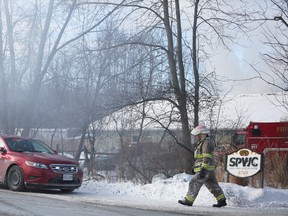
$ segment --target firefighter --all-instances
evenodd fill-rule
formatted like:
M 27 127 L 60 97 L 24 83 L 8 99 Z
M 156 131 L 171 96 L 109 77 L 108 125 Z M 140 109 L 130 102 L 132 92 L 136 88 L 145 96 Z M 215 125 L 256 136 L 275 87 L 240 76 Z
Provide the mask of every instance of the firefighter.
M 210 139 L 209 134 L 209 130 L 203 125 L 199 125 L 193 129 L 191 133 L 198 138 L 198 142 L 195 147 L 194 155 L 195 161 L 193 169 L 195 173 L 189 184 L 188 192 L 183 200 L 179 200 L 178 203 L 188 206 L 192 206 L 201 188 L 204 184 L 214 196 L 217 200 L 217 204 L 214 204 L 213 207 L 222 207 L 227 205 L 225 196 L 223 192 L 216 179 L 214 169 L 215 171 L 214 150 L 214 142 Z

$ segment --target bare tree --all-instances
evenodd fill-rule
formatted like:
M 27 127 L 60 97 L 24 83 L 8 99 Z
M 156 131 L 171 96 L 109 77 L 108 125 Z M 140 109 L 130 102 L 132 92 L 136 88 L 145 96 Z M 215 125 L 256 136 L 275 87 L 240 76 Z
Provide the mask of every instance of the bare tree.
M 1 99 L 3 99 L 2 111 L 1 116 L 3 123 L 3 128 L 5 133 L 9 133 L 14 132 L 16 120 L 15 110 L 16 108 L 16 88 L 18 84 L 16 74 L 16 62 L 13 32 L 13 26 L 11 13 L 9 7 L 9 2 L 6 0 L 0 2 L 1 12 L 1 42 L 0 40 L 1 46 L 1 85 L 2 83 Z M 6 21 L 6 25 L 3 25 L 6 27 L 7 39 L 3 40 L 3 35 L 5 35 L 3 31 L 2 12 L 4 12 L 4 16 Z M 9 58 L 5 62 L 5 54 L 6 52 L 10 53 Z M 9 100 L 6 99 L 9 98 Z
M 288 46 L 287 44 L 288 38 L 287 34 L 288 30 L 288 5 L 287 1 L 275 0 L 265 0 L 263 6 L 258 4 L 259 15 L 251 19 L 254 25 L 261 28 L 262 32 L 260 33 L 264 36 L 263 44 L 266 48 L 264 52 L 259 53 L 262 61 L 260 64 L 251 63 L 248 59 L 247 61 L 251 67 L 257 74 L 255 78 L 260 79 L 270 86 L 272 90 L 277 92 L 277 94 L 282 94 L 282 99 L 277 101 L 277 105 L 276 103 L 275 106 L 284 106 L 288 111 L 288 98 L 287 94 L 288 88 Z M 258 27 L 256 30 L 260 31 Z M 263 64 L 265 66 L 263 69 Z
M 262 22 L 266 20 L 267 26 L 261 25 L 263 29 L 265 38 L 264 45 L 268 47 L 267 52 L 261 53 L 262 59 L 267 66 L 267 70 L 261 71 L 255 66 L 251 64 L 253 68 L 258 74 L 260 78 L 268 84 L 283 92 L 283 100 L 278 102 L 288 109 L 288 100 L 287 96 L 288 88 L 288 43 L 287 45 L 288 37 L 288 1 L 268 0 L 272 3 L 271 7 L 274 7 L 273 14 L 268 15 L 268 10 L 263 12 L 264 17 L 259 20 Z M 274 25 L 270 25 L 272 21 Z
M 145 3 L 138 1 L 123 4 L 123 7 L 132 8 L 130 15 L 137 11 L 142 10 L 145 15 L 146 16 L 138 19 L 143 20 L 146 18 L 152 22 L 148 24 L 149 27 L 142 31 L 130 40 L 125 43 L 120 44 L 122 45 L 133 44 L 133 45 L 148 46 L 153 48 L 154 52 L 161 51 L 161 57 L 164 53 L 167 59 L 169 83 L 168 88 L 165 92 L 170 92 L 171 88 L 174 96 L 162 94 L 163 92 L 148 97 L 142 100 L 167 100 L 174 104 L 178 108 L 182 125 L 182 137 L 181 141 L 183 148 L 183 168 L 186 172 L 190 172 L 192 164 L 191 153 L 191 145 L 190 130 L 187 112 L 186 83 L 183 59 L 182 46 L 181 24 L 179 2 L 175 1 L 174 7 L 169 1 L 164 0 L 163 2 Z M 153 34 L 163 34 L 165 38 L 164 40 L 159 39 L 153 41 L 145 40 L 146 36 Z M 174 25 L 174 19 L 170 13 L 172 13 L 171 8 L 175 8 L 175 4 L 177 9 L 176 18 L 176 32 L 174 32 L 172 24 Z M 158 31 L 158 27 L 163 28 L 166 34 Z M 178 49 L 178 52 L 174 51 Z
M 173 89 L 176 97 L 179 110 L 181 118 L 182 127 L 182 131 L 183 153 L 183 167 L 185 172 L 190 173 L 193 162 L 191 158 L 191 140 L 189 123 L 188 118 L 186 90 L 186 82 L 184 66 L 183 60 L 182 45 L 182 32 L 180 12 L 179 1 L 175 0 L 176 20 L 177 37 L 173 40 L 173 32 L 170 24 L 172 19 L 169 13 L 169 4 L 168 0 L 163 0 L 163 6 L 164 16 L 163 20 L 166 32 L 168 45 L 167 48 L 167 54 Z M 176 43 L 177 48 L 176 49 L 176 56 L 175 53 L 174 43 Z
M 161 50 L 166 55 L 169 74 L 169 84 L 172 91 L 168 91 L 170 94 L 155 95 L 145 100 L 168 100 L 178 108 L 182 125 L 182 137 L 181 141 L 183 148 L 183 170 L 189 172 L 193 163 L 192 154 L 190 133 L 191 127 L 199 124 L 199 113 L 205 111 L 201 103 L 208 98 L 205 103 L 209 101 L 209 97 L 217 93 L 217 89 L 207 74 L 215 74 L 215 71 L 210 72 L 206 70 L 205 64 L 209 63 L 209 48 L 212 50 L 221 45 L 228 49 L 230 44 L 234 43 L 234 36 L 240 34 L 246 34 L 248 30 L 244 24 L 247 16 L 253 16 L 253 13 L 249 14 L 241 7 L 235 8 L 232 1 L 201 1 L 197 0 L 193 1 L 170 1 L 166 0 L 159 2 L 137 2 L 123 4 L 124 7 L 132 8 L 131 14 L 136 15 L 136 12 L 142 16 L 135 18 L 136 22 L 140 20 L 145 20 L 144 24 L 140 25 L 140 30 L 136 36 L 125 44 L 135 44 L 152 47 L 156 50 Z M 183 21 L 182 16 L 185 14 L 191 25 L 190 39 L 187 41 L 187 35 L 183 36 L 183 31 L 182 27 Z M 145 41 L 145 35 L 150 35 L 155 34 L 163 36 L 157 41 Z M 187 5 L 191 5 L 194 13 L 182 11 L 181 6 L 182 3 Z M 193 112 L 192 125 L 188 115 L 188 101 L 192 103 L 192 108 L 189 112 Z M 190 57 L 185 56 L 184 48 L 191 52 Z M 231 34 L 236 27 L 238 29 L 235 35 Z M 191 61 L 192 68 L 189 66 Z
M 30 128 L 35 126 L 35 116 L 39 107 L 39 96 L 43 82 L 50 79 L 49 70 L 54 58 L 61 50 L 79 39 L 93 30 L 118 9 L 118 6 L 105 9 L 107 7 L 101 7 L 102 11 L 106 10 L 106 13 L 99 16 L 93 20 L 86 20 L 87 24 L 85 29 L 75 28 L 77 20 L 75 17 L 75 9 L 79 7 L 83 3 L 76 0 L 70 1 L 62 1 L 52 0 L 43 2 L 41 1 L 36 1 L 24 8 L 17 2 L 3 0 L 1 3 L 1 24 L 2 36 L 5 35 L 5 40 L 1 39 L 1 53 L 6 55 L 1 60 L 3 68 L 1 71 L 1 80 L 3 91 L 1 99 L 10 98 L 4 105 L 8 107 L 3 107 L 2 122 L 5 133 L 14 133 L 16 128 L 23 128 L 22 135 L 26 136 L 30 135 Z M 5 17 L 5 25 L 3 28 L 3 17 Z M 63 11 L 59 17 L 59 11 Z M 21 107 L 17 104 L 21 101 Z M 71 32 L 72 27 L 75 31 Z M 39 8 L 48 8 L 44 10 Z M 23 31 L 24 28 L 29 31 Z M 46 10 L 46 13 L 42 13 Z
M 279 89 L 283 91 L 288 91 L 288 43 L 287 45 L 288 37 L 287 33 L 288 31 L 288 2 L 286 1 L 271 0 L 272 4 L 276 7 L 278 13 L 273 18 L 277 23 L 274 30 L 269 28 L 270 29 L 265 30 L 265 36 L 267 41 L 263 43 L 269 47 L 270 47 L 271 52 L 263 53 L 262 55 L 264 61 L 270 70 L 275 76 L 278 81 L 279 79 L 281 83 L 272 83 L 266 80 L 265 80 L 268 84 L 276 86 Z

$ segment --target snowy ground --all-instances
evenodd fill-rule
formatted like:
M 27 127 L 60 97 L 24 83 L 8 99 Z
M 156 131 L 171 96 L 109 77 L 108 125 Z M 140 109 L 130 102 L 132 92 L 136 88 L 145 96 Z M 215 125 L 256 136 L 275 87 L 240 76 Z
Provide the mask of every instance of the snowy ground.
M 155 176 L 151 184 L 142 185 L 129 182 L 117 183 L 109 183 L 105 181 L 87 180 L 84 181 L 82 186 L 73 193 L 66 197 L 68 199 L 80 200 L 86 202 L 95 202 L 104 204 L 130 206 L 138 207 L 140 204 L 143 208 L 143 205 L 159 207 L 166 206 L 177 208 L 184 208 L 176 202 L 185 196 L 191 176 L 186 174 L 178 174 L 173 177 L 168 179 L 161 175 Z M 245 187 L 230 183 L 224 183 L 220 182 L 220 184 L 228 200 L 227 199 L 228 206 L 238 208 L 236 207 L 257 208 L 287 208 L 288 213 L 288 189 L 276 189 L 267 187 L 261 188 L 255 188 L 248 186 Z M 203 186 L 193 206 L 204 207 L 211 207 L 215 202 L 213 195 Z

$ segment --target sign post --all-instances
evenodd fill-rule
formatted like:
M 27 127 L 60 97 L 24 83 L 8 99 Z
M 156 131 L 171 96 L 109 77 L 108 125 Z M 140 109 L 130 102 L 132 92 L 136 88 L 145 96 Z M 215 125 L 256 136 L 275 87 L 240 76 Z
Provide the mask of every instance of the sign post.
M 250 150 L 251 149 L 242 148 L 235 152 L 226 155 L 226 164 L 225 168 L 228 173 L 236 177 L 243 178 L 251 177 L 255 175 L 259 172 L 262 172 L 261 174 L 260 183 L 261 187 L 263 187 L 263 158 L 264 158 L 262 154 L 259 154 Z

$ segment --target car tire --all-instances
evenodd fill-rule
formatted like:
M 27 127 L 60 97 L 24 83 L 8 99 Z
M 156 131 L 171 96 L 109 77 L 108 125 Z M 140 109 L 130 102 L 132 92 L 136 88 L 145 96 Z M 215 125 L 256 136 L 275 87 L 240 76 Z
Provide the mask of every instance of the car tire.
M 8 173 L 7 180 L 7 185 L 10 190 L 15 191 L 23 191 L 25 188 L 23 174 L 19 166 L 14 166 L 12 167 L 11 167 Z

